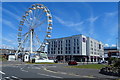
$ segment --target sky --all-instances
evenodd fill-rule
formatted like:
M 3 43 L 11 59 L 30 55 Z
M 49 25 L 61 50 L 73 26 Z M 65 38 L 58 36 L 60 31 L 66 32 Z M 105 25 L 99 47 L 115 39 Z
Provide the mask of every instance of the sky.
M 102 42 L 107 45 L 114 46 L 115 46 L 117 41 L 118 35 L 118 3 L 116 2 L 38 2 L 39 4 L 43 4 L 49 8 L 53 17 L 53 22 L 52 39 L 54 38 L 58 38 L 70 36 L 75 35 L 82 34 L 86 36 L 90 37 Z M 7 48 L 17 48 L 17 37 L 19 22 L 24 14 L 32 4 L 37 4 L 34 2 L 3 2 L 2 5 L 2 45 L 0 46 L 3 46 Z

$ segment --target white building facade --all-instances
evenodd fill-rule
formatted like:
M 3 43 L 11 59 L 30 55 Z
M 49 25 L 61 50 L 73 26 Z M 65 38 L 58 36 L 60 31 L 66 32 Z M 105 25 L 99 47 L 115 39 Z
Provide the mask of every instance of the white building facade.
M 87 37 L 83 35 L 74 35 L 74 36 L 59 38 L 53 39 L 49 39 L 48 42 L 49 43 L 48 46 L 47 51 L 49 59 L 57 59 L 59 61 L 68 61 L 72 59 L 73 59 L 79 62 L 84 62 L 82 61 L 86 62 L 88 61 L 97 62 L 98 60 L 98 59 L 102 58 L 104 54 L 103 44 L 100 42 L 91 38 Z

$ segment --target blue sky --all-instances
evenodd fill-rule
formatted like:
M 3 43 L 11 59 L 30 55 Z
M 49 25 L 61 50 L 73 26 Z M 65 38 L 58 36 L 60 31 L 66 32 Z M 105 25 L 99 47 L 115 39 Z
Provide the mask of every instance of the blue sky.
M 57 38 L 69 36 L 81 34 L 91 37 L 99 41 L 101 41 L 105 44 L 107 44 L 111 45 L 116 44 L 116 40 L 118 31 L 118 3 L 112 2 L 87 2 L 89 3 L 81 2 L 41 2 L 38 3 L 43 4 L 49 8 L 53 17 L 53 26 L 52 37 L 50 38 Z M 8 2 L 2 4 L 2 37 L 3 43 L 2 41 L 3 46 L 10 47 L 17 47 L 17 31 L 19 24 L 19 22 L 25 12 L 32 4 L 36 4 L 32 2 Z

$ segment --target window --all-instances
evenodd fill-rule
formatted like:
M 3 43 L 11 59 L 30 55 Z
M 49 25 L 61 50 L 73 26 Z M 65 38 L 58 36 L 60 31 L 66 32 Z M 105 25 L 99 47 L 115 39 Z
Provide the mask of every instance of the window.
M 70 39 L 69 42 L 70 44 Z
M 101 44 L 99 44 L 99 49 L 101 49 Z
M 59 54 L 60 54 L 59 50 L 58 53 Z
M 76 43 L 74 43 L 74 46 L 76 46 Z
M 90 49 L 93 50 L 93 48 Z
M 70 44 L 69 45 L 70 47 Z
M 75 46 L 74 49 L 75 51 Z
M 93 43 L 92 40 L 91 43 Z
M 83 42 L 86 42 L 86 40 L 87 39 L 83 38 Z
M 79 55 L 79 50 L 77 52 Z
M 67 44 L 67 39 L 66 42 Z
M 66 49 L 67 51 L 67 46 Z
M 91 46 L 93 46 L 92 43 Z
M 57 49 L 60 50 L 60 48 Z
M 70 46 L 69 49 L 70 51 Z
M 52 50 L 51 53 L 52 54 L 53 54 Z
M 96 54 L 96 52 L 93 53 Z
M 62 50 L 61 53 L 62 55 Z
M 66 53 L 67 55 L 67 50 Z
M 95 49 L 94 49 L 95 51 L 97 50 Z
M 93 54 L 93 52 L 90 53 Z
M 48 54 L 50 54 L 50 51 L 48 51 Z
M 75 51 L 74 49 L 74 53 L 77 53 Z
M 70 50 L 69 53 L 70 55 Z
M 67 44 L 66 45 L 67 47 Z
M 76 42 L 75 38 L 74 41 L 75 42 Z

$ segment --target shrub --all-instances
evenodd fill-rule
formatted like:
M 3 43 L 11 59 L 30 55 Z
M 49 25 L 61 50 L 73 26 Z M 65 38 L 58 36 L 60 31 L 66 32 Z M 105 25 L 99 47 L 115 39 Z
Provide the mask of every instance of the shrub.
M 120 68 L 120 59 L 116 60 L 113 66 L 119 68 Z

